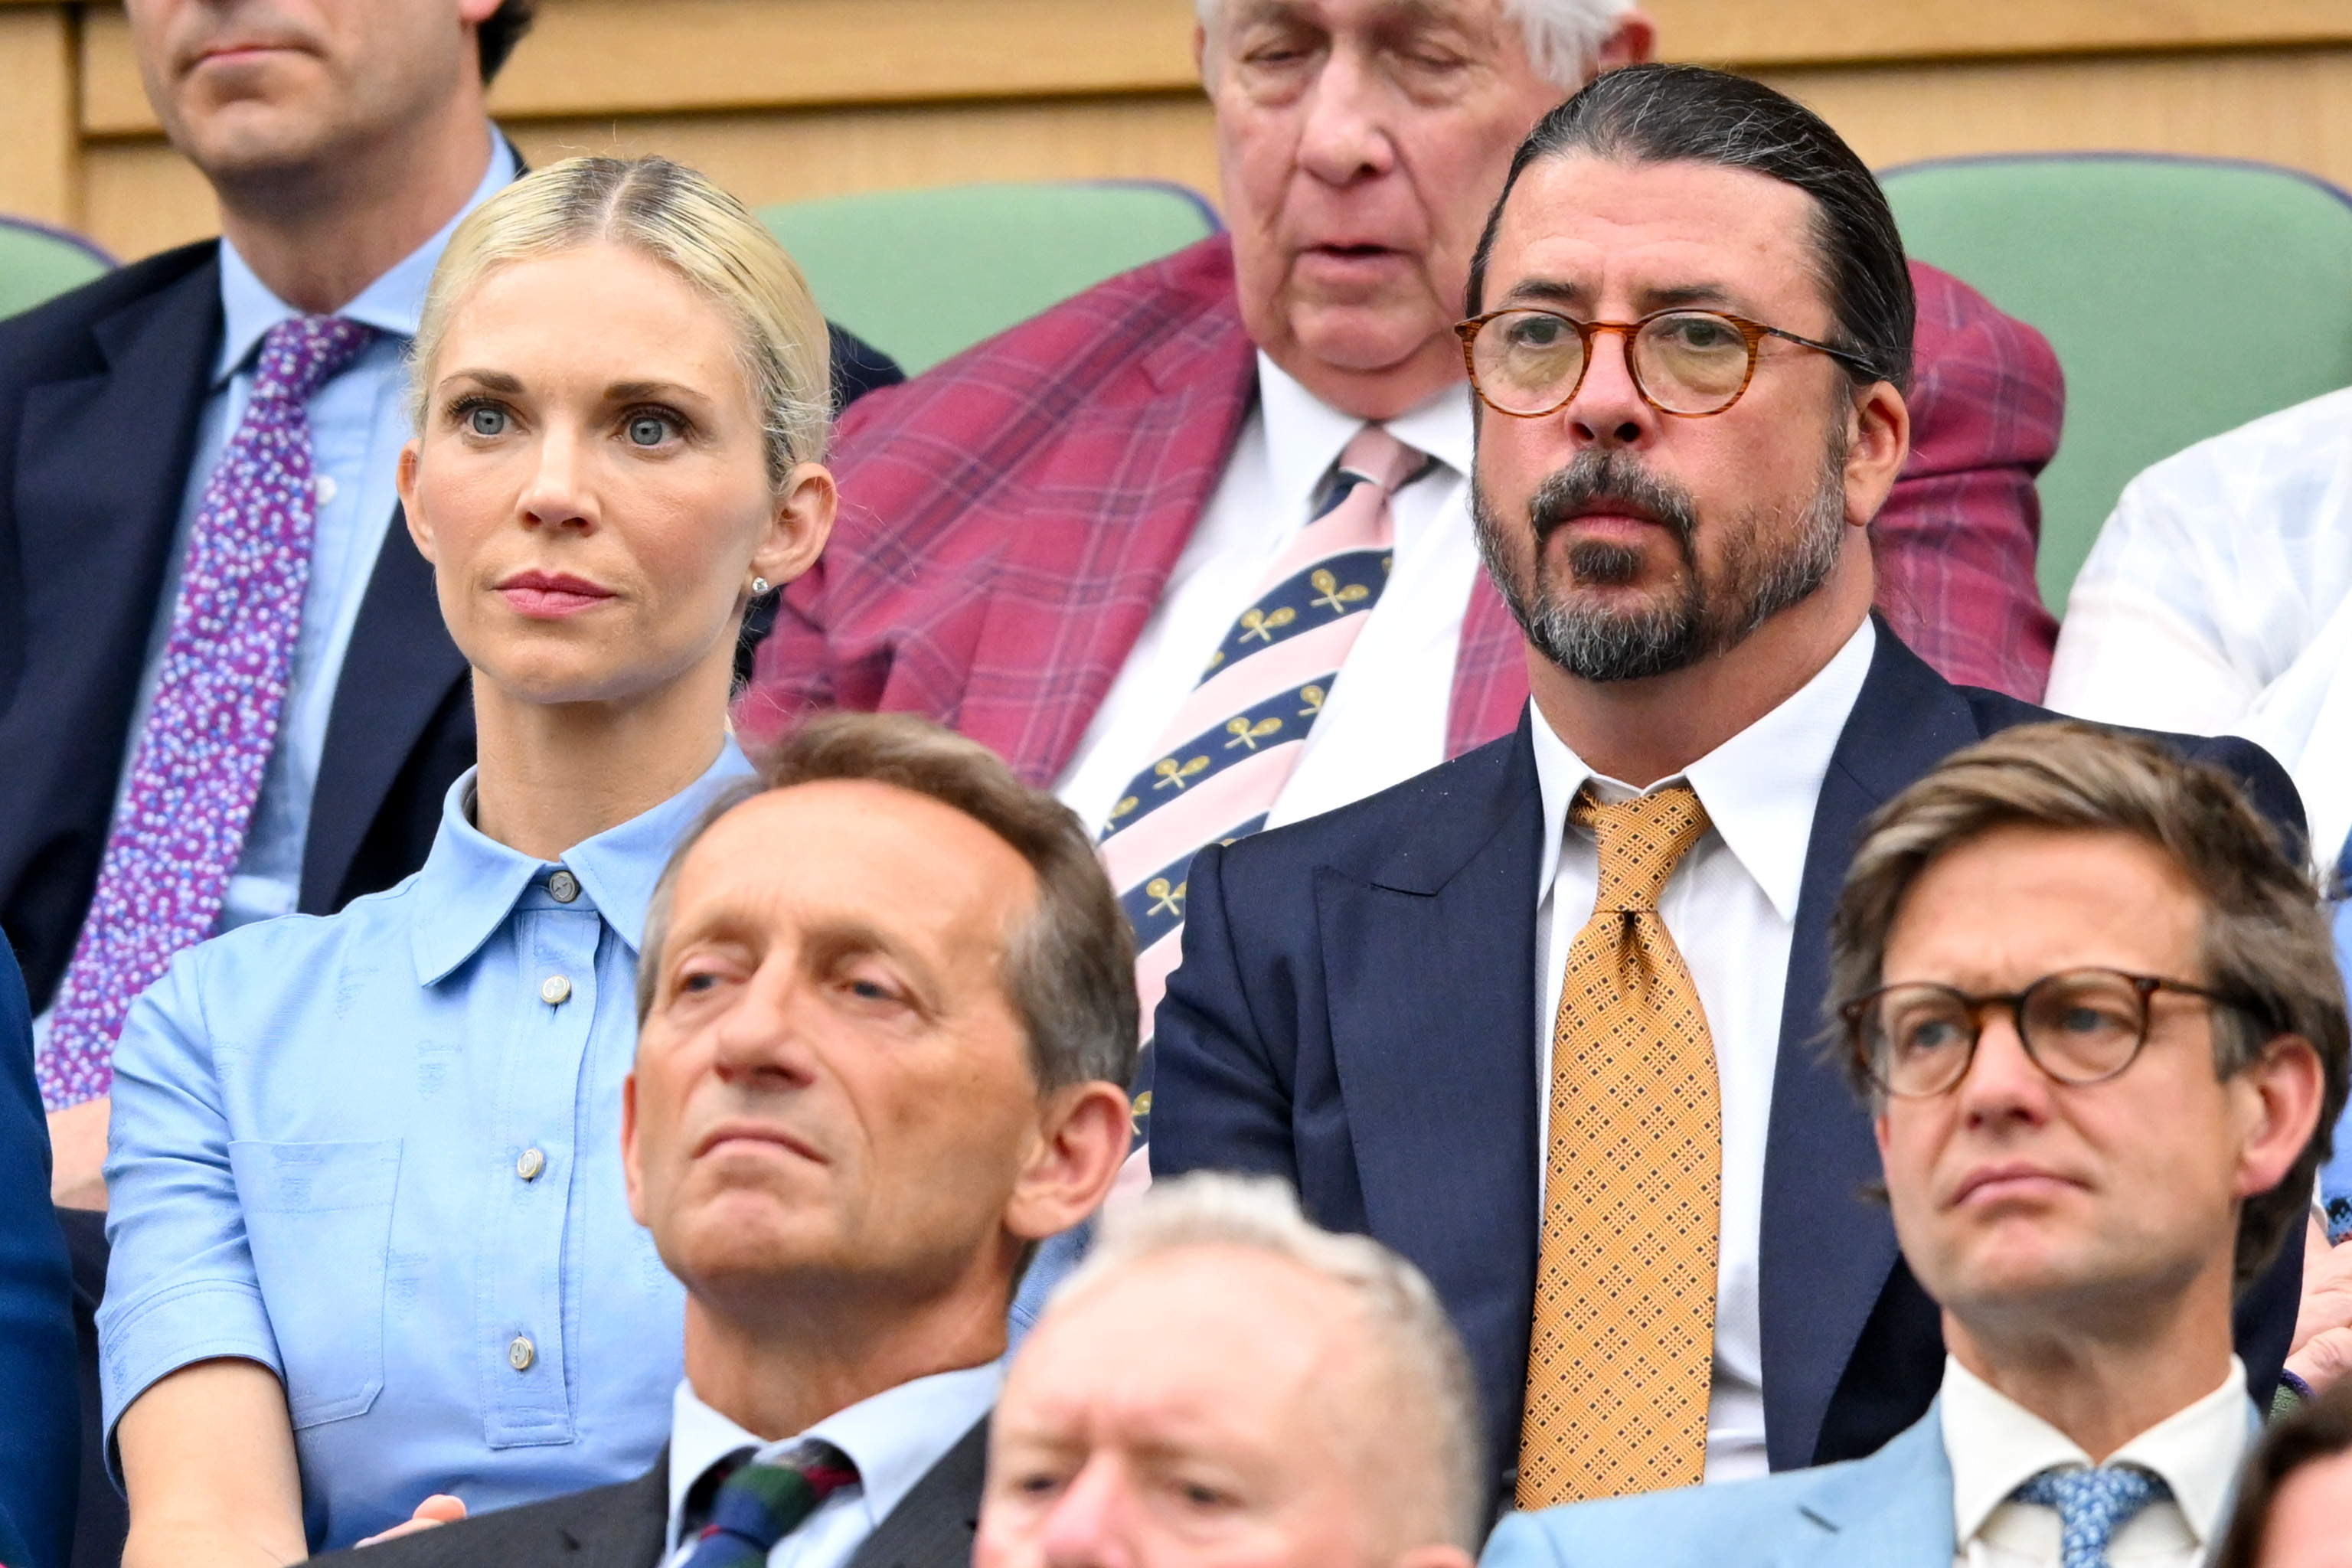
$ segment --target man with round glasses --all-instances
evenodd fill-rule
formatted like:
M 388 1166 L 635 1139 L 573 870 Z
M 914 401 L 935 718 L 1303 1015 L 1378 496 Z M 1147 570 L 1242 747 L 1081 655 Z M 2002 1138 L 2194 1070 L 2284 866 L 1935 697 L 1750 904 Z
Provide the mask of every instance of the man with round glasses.
M 1668 1495 L 1576 1507 L 1506 1523 L 1487 1550 L 1486 1568 L 1573 1563 L 1587 1568 L 1711 1568 L 1727 1561 L 1957 1564 L 1964 1568 L 2197 1568 L 2221 1537 L 2239 1468 L 2261 1423 L 2231 1341 L 2231 1307 L 2296 1231 L 2347 1089 L 2347 1011 L 2314 881 L 2227 775 L 2144 740 L 2072 724 L 2018 727 L 1955 755 L 1874 816 L 1847 879 L 1832 931 L 1830 992 L 1844 1026 L 1849 1081 L 1870 1108 L 1894 1224 L 1910 1272 L 1940 1308 L 1947 1353 L 1935 1407 L 1872 1458 L 1693 1497 Z
M 1518 150 L 1474 261 L 1464 337 L 1479 404 L 1472 504 L 1486 568 L 1520 626 L 1533 697 L 1517 733 L 1351 807 L 1204 850 L 1192 864 L 1182 957 L 1159 1013 L 1153 1173 L 1240 1167 L 1293 1180 L 1319 1225 L 1368 1232 L 1414 1260 L 1447 1301 L 1478 1372 L 1499 1494 L 1524 1508 L 1759 1474 L 1866 1455 L 1921 1416 L 1944 1362 L 1939 1314 L 1902 1264 L 1886 1213 L 1859 1196 L 1879 1175 L 1870 1126 L 1819 1050 L 1830 910 L 1864 819 L 1947 756 L 1996 731 L 2049 717 L 2021 702 L 1945 682 L 1876 615 L 1865 532 L 1906 461 L 1915 300 L 1891 213 L 1870 172 L 1822 120 L 1764 85 L 1694 67 L 1638 65 L 1606 75 L 1548 116 Z M 2247 1297 L 2243 1359 L 2267 1400 L 2294 1327 L 2299 1245 Z M 2240 775 L 2272 817 L 2300 832 L 2293 787 L 2260 749 L 2231 739 L 2181 743 Z

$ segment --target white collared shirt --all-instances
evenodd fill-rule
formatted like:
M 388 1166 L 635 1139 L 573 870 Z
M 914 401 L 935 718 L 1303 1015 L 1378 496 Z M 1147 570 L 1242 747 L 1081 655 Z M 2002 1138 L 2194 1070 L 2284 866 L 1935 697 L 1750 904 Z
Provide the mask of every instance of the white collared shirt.
M 798 1527 L 770 1550 L 768 1568 L 842 1568 L 933 1467 L 994 1406 L 1006 1370 L 1002 1359 L 980 1366 L 919 1378 L 843 1409 L 789 1439 L 764 1443 L 700 1400 L 683 1378 L 674 1394 L 668 1481 L 667 1568 L 680 1568 L 697 1542 L 679 1540 L 682 1509 L 690 1488 L 711 1466 L 743 1447 L 757 1448 L 753 1462 L 768 1462 L 806 1438 L 822 1438 L 851 1458 L 859 1480 L 833 1493 Z
M 1090 828 L 1100 826 L 1129 782 L 1159 754 L 1169 722 L 1286 546 L 1309 521 L 1343 450 L 1365 422 L 1326 405 L 1261 352 L 1258 357 L 1258 396 L 1222 478 L 1142 631 L 1055 789 Z M 1400 440 L 1437 458 L 1441 465 L 1400 489 L 1391 503 L 1396 552 L 1387 587 L 1370 613 L 1266 825 L 1279 826 L 1348 805 L 1443 763 L 1460 629 L 1480 566 L 1467 506 L 1474 439 L 1466 391 L 1454 386 L 1383 426 Z
M 2093 1464 L 2085 1451 L 2050 1424 L 2003 1394 L 1948 1356 L 1939 1405 L 1943 1440 L 1952 1473 L 1958 1568 L 2060 1568 L 2060 1518 L 2054 1508 L 2009 1500 L 2012 1492 L 2046 1468 Z M 2106 1462 L 2137 1465 L 2165 1480 L 2173 1497 L 2153 1501 L 2116 1532 L 2107 1552 L 2114 1568 L 2196 1568 L 2222 1527 L 2238 1470 L 2251 1440 L 2252 1415 L 2242 1364 L 2233 1356 L 2222 1385 L 2124 1445 Z
M 1552 1042 L 1569 949 L 1595 908 L 1598 850 L 1590 832 L 1568 830 L 1568 808 L 1588 779 L 1604 802 L 1621 801 L 1687 781 L 1712 824 L 1674 872 L 1660 898 L 1660 914 L 1693 975 L 1716 1052 L 1722 1127 L 1722 1174 L 1716 1331 L 1705 1480 L 1715 1483 L 1767 1473 L 1758 1277 L 1765 1153 L 1790 954 L 1815 808 L 1833 751 L 1867 676 L 1875 645 L 1874 625 L 1866 618 L 1840 650 L 1798 693 L 1675 776 L 1642 790 L 1591 773 L 1537 713 L 1532 734 L 1546 823 L 1543 862 L 1557 868 L 1541 891 L 1537 918 L 1539 1152 L 1548 1147 Z

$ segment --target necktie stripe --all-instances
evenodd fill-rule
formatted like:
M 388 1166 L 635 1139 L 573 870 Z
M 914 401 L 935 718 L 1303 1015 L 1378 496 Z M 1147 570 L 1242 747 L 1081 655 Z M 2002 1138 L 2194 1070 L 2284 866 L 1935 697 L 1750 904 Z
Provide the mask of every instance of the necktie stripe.
M 1123 892 L 1138 886 L 1160 868 L 1173 862 L 1187 862 L 1202 845 L 1234 836 L 1234 825 L 1264 816 L 1266 776 L 1286 777 L 1296 757 L 1296 744 L 1261 748 L 1255 755 L 1186 792 L 1184 799 L 1171 802 L 1129 831 L 1115 835 L 1098 852 L 1113 887 Z
M 1265 590 L 1244 613 L 1203 668 L 1202 680 L 1286 640 L 1330 625 L 1352 613 L 1370 609 L 1384 585 L 1391 560 L 1390 550 L 1383 546 L 1327 553 Z
M 1580 794 L 1570 820 L 1594 832 L 1598 847 L 1597 907 L 1570 946 L 1555 1026 L 1545 1196 L 1517 1495 L 1522 1509 L 1696 1483 L 1703 1478 L 1720 1225 L 1720 1112 L 1712 1043 L 1694 983 L 1656 908 L 1667 879 L 1708 826 L 1704 809 L 1685 784 L 1612 806 Z
M 806 1439 L 772 1462 L 740 1464 L 719 1488 L 711 1507 L 710 1521 L 701 1531 L 684 1568 L 751 1568 L 764 1563 L 774 1545 L 801 1526 L 833 1492 L 859 1481 L 857 1469 L 845 1454 L 820 1439 Z
M 1109 839 L 1140 829 L 1152 816 L 1175 808 L 1228 772 L 1242 769 L 1266 753 L 1304 740 L 1321 707 L 1320 692 L 1335 677 L 1328 671 L 1297 688 L 1284 687 L 1183 741 L 1133 781 L 1120 804 L 1136 803 L 1113 819 Z
M 1353 616 L 1336 619 L 1276 643 L 1242 662 L 1224 666 L 1204 679 L 1168 721 L 1161 733 L 1192 737 L 1222 727 L 1223 721 L 1284 685 L 1296 689 L 1312 684 L 1318 689 L 1311 700 L 1302 698 L 1298 717 L 1312 721 L 1360 628 Z

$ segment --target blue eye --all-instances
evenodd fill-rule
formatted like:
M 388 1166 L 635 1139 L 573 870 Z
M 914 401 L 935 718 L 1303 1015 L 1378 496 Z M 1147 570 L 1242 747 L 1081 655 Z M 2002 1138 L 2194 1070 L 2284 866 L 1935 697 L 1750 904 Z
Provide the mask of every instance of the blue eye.
M 642 447 L 653 447 L 660 445 L 673 433 L 670 425 L 659 416 L 647 414 L 635 416 L 630 419 L 627 427 L 628 439 L 634 444 Z
M 467 412 L 467 427 L 473 434 L 482 437 L 494 437 L 504 434 L 507 428 L 509 417 L 505 410 L 490 405 L 477 405 Z

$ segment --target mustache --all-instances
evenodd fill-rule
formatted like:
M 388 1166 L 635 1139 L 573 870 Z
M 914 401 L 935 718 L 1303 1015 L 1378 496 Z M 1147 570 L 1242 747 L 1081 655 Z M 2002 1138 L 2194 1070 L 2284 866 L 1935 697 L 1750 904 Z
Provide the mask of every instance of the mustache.
M 1559 528 L 1580 516 L 1595 510 L 1619 511 L 1642 517 L 1667 530 L 1686 552 L 1698 526 L 1697 506 L 1688 491 L 1655 475 L 1625 452 L 1587 450 L 1543 480 L 1529 503 L 1529 518 L 1538 549 Z

